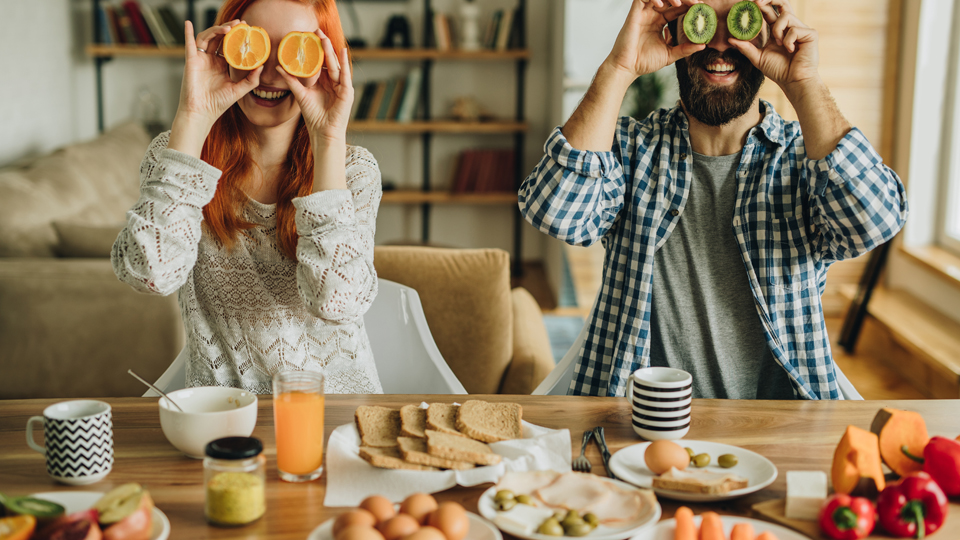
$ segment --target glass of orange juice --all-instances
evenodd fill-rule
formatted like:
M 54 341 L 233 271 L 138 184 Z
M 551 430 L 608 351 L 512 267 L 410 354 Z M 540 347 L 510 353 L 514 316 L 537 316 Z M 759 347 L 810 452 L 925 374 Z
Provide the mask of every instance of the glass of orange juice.
M 291 482 L 307 482 L 320 477 L 322 473 L 324 426 L 324 377 L 322 373 L 307 371 L 285 371 L 273 375 L 274 410 L 277 462 L 280 479 Z

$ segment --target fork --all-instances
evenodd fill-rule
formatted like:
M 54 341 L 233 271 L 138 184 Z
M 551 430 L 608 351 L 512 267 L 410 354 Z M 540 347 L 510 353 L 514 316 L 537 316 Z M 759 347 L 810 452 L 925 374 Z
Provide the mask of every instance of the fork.
M 585 451 L 590 439 L 594 436 L 594 432 L 592 430 L 584 431 L 580 456 L 573 460 L 571 463 L 572 470 L 577 472 L 590 473 L 592 467 L 590 461 L 585 456 Z

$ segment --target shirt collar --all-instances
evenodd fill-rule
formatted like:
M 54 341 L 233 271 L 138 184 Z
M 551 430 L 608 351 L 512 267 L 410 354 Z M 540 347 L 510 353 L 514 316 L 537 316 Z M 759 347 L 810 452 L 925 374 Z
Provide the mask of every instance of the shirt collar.
M 762 134 L 767 140 L 776 145 L 782 146 L 786 145 L 784 133 L 784 121 L 771 104 L 765 100 L 760 99 L 760 104 L 764 114 L 763 120 L 758 125 L 751 129 L 751 131 Z M 674 109 L 674 119 L 680 129 L 687 131 L 689 130 L 689 122 L 679 100 Z

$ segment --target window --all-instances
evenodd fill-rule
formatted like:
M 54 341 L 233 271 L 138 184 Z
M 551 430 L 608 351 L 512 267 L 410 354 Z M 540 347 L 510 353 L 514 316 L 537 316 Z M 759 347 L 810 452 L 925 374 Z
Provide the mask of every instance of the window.
M 960 67 L 960 36 L 956 35 L 960 27 L 960 9 L 954 9 L 953 26 L 954 32 L 951 31 L 949 71 L 946 82 L 946 95 L 947 101 L 944 130 L 942 172 L 940 176 L 941 186 L 941 199 L 940 218 L 938 226 L 937 243 L 943 248 L 960 257 Z

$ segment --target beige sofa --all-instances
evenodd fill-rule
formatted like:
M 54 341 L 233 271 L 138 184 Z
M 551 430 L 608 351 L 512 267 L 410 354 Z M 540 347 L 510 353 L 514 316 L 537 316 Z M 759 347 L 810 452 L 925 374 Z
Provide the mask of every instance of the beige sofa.
M 138 124 L 125 124 L 92 141 L 72 145 L 36 159 L 0 170 L 0 398 L 129 396 L 142 394 L 144 387 L 125 373 L 129 368 L 148 379 L 156 379 L 173 360 L 183 344 L 183 333 L 176 296 L 164 297 L 140 294 L 117 280 L 110 265 L 109 251 L 129 209 L 139 196 L 139 164 L 151 139 Z

